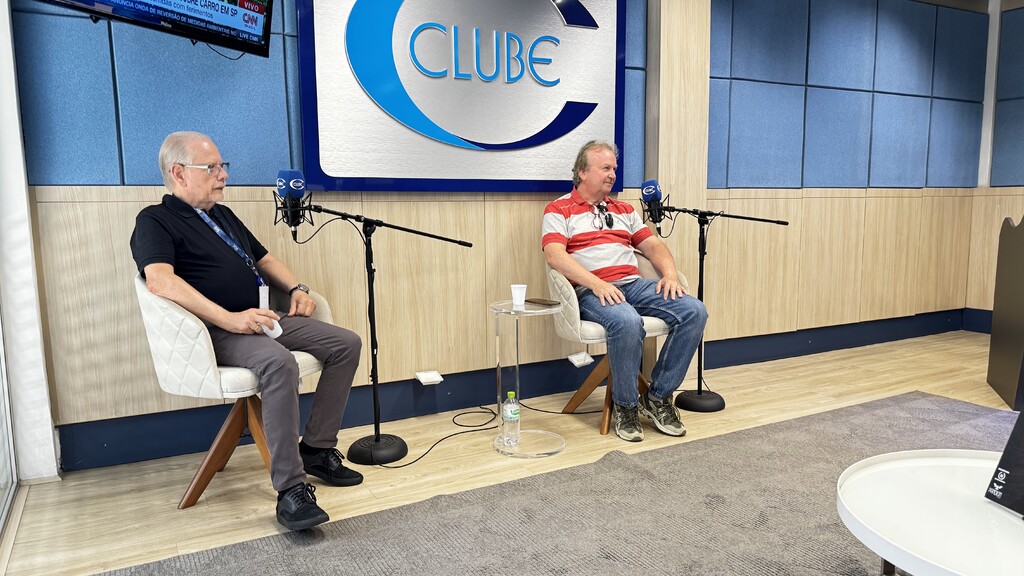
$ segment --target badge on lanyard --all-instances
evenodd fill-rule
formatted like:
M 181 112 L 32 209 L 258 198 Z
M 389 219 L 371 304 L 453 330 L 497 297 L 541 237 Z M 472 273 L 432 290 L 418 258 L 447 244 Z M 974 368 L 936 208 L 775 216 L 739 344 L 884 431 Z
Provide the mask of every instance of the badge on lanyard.
M 259 293 L 259 308 L 269 310 L 269 286 L 261 283 L 258 287 Z

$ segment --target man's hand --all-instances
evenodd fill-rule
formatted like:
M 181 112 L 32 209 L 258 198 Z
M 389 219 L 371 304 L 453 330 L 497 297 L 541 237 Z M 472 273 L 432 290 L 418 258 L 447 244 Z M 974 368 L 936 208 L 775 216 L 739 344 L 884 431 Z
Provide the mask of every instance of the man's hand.
M 662 278 L 658 283 L 656 287 L 656 293 L 661 294 L 665 300 L 674 300 L 688 293 L 684 288 L 677 278 Z
M 316 308 L 316 302 L 305 292 L 301 290 L 296 290 L 292 293 L 291 300 L 291 304 L 288 317 L 299 316 L 310 317 Z
M 227 320 L 221 327 L 231 332 L 241 334 L 259 334 L 263 332 L 264 327 L 269 330 L 273 328 L 273 320 L 280 320 L 280 316 L 270 310 L 255 308 L 239 312 L 229 314 Z
M 620 303 L 625 302 L 625 297 L 619 288 L 607 282 L 602 282 L 597 288 L 593 289 L 593 293 L 600 299 L 602 306 L 613 305 Z

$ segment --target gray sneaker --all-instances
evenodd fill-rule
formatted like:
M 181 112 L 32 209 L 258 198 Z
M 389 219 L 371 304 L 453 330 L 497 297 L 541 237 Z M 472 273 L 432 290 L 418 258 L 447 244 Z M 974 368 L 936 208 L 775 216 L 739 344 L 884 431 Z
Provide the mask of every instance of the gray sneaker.
M 638 407 L 623 407 L 617 404 L 613 404 L 613 417 L 615 432 L 618 437 L 626 441 L 633 442 L 641 442 L 644 438 L 644 433 L 641 425 L 639 419 Z
M 671 397 L 658 401 L 650 400 L 646 393 L 639 396 L 639 410 L 647 417 L 653 420 L 656 428 L 663 433 L 672 436 L 680 437 L 686 435 L 686 429 L 679 417 L 677 409 L 674 405 Z

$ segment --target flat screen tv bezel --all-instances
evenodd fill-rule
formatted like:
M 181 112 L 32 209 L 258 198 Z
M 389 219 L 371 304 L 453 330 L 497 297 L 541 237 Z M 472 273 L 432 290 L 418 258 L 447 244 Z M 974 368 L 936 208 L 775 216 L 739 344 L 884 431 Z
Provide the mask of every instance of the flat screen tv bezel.
M 174 22 L 172 26 L 166 27 L 130 17 L 91 8 L 74 0 L 42 0 L 42 1 L 69 9 L 86 13 L 92 17 L 107 20 L 114 20 L 185 38 L 195 43 L 202 42 L 262 57 L 269 59 L 272 19 L 274 0 L 267 0 L 267 10 L 262 38 L 262 44 L 248 42 L 232 37 L 179 22 Z M 93 4 L 113 8 L 103 0 L 94 0 Z

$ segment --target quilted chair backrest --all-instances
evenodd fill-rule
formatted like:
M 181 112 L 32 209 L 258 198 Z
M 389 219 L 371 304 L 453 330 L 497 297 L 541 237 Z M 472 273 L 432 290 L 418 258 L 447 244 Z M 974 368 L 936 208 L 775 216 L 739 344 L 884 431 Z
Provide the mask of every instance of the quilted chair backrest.
M 224 399 L 220 376 L 208 330 L 201 320 L 174 302 L 151 293 L 140 275 L 135 276 L 135 286 L 158 383 L 165 392 L 177 395 L 215 399 Z

